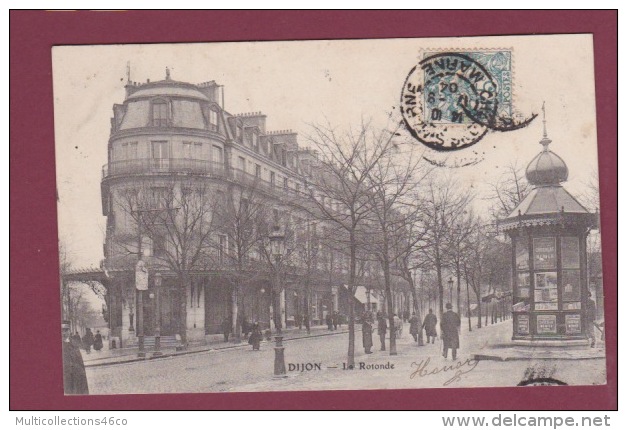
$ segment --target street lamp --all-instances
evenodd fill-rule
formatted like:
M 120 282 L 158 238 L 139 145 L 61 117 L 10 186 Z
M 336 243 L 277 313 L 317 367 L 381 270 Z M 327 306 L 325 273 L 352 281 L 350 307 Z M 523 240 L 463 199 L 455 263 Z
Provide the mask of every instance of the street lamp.
M 448 281 L 449 291 L 449 303 L 451 303 L 452 305 L 453 297 L 452 293 L 453 289 L 454 281 L 452 275 Z
M 154 276 L 155 298 L 155 314 L 155 341 L 154 348 L 153 357 L 158 357 L 163 355 L 160 348 L 161 327 L 160 320 L 161 316 L 160 309 L 160 291 L 162 283 L 162 277 L 160 272 L 156 272 Z
M 136 264 L 135 271 L 135 284 L 137 292 L 137 320 L 138 328 L 137 326 L 138 346 L 138 358 L 145 358 L 144 342 L 143 299 L 143 292 L 148 289 L 148 270 L 143 258 L 143 254 L 140 248 L 139 255 L 139 259 Z
M 285 348 L 282 343 L 283 337 L 281 334 L 281 328 L 282 324 L 281 319 L 280 304 L 280 300 L 279 296 L 280 290 L 279 267 L 283 253 L 284 241 L 285 237 L 281 231 L 280 226 L 275 225 L 272 232 L 269 234 L 269 238 L 271 247 L 271 251 L 275 259 L 275 284 L 273 290 L 276 291 L 273 311 L 276 330 L 275 341 L 274 378 L 282 378 L 287 377 L 286 370 L 284 352 Z

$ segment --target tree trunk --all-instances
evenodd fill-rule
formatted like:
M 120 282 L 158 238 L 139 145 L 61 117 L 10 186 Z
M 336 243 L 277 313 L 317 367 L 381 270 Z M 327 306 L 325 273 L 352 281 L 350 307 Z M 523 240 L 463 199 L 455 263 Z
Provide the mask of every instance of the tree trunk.
M 414 307 L 413 305 L 413 311 L 415 312 L 420 324 L 422 323 L 421 311 L 420 307 L 418 303 L 416 289 L 413 278 L 412 278 L 410 273 L 410 275 L 408 278 L 410 285 L 412 293 Z M 420 328 L 418 335 L 418 346 L 424 346 L 423 330 Z
M 436 271 L 437 275 L 438 287 L 439 305 L 440 319 L 444 313 L 444 289 L 442 281 L 442 270 L 439 252 L 439 248 L 436 248 Z
M 473 331 L 472 330 L 471 316 L 470 301 L 470 296 L 468 279 L 466 276 L 465 280 L 466 282 L 467 302 L 467 312 L 468 324 L 469 332 Z
M 386 296 L 388 319 L 389 323 L 388 323 L 390 335 L 389 355 L 397 355 L 396 344 L 396 340 L 395 331 L 393 306 L 390 277 L 390 273 L 389 262 L 384 261 L 382 267 L 383 265 L 384 279 L 384 285 Z
M 457 286 L 457 311 L 460 316 L 460 318 L 462 314 L 460 305 L 461 303 L 460 295 L 461 297 L 461 272 L 460 267 L 459 260 L 457 260 L 456 265 Z
M 355 364 L 354 353 L 355 355 L 355 335 L 354 312 L 353 306 L 354 304 L 354 299 L 356 268 L 356 253 L 355 234 L 352 230 L 350 233 L 350 262 L 349 285 L 349 291 L 351 296 L 349 299 L 349 320 L 348 324 L 349 332 L 349 342 L 348 349 L 347 366 L 349 369 L 353 369 Z
M 181 277 L 181 281 L 180 286 L 181 290 L 180 295 L 181 299 L 180 304 L 180 313 L 179 330 L 181 339 L 181 343 L 183 348 L 187 348 L 187 291 L 190 284 L 190 279 L 185 273 Z
M 478 323 L 477 327 L 482 329 L 482 312 L 481 299 L 480 288 L 479 291 L 475 290 L 475 292 L 477 299 L 477 303 L 478 309 L 477 307 L 478 312 L 477 319 Z

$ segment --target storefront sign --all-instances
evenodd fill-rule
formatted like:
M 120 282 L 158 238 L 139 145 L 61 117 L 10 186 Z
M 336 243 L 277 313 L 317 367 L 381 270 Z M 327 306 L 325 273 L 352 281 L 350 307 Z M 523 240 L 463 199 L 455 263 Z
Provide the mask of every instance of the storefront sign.
M 537 315 L 536 320 L 537 334 L 556 334 L 557 330 L 556 329 L 556 315 Z
M 556 268 L 556 245 L 555 238 L 533 238 L 534 264 L 534 269 L 552 269 Z
M 581 318 L 579 314 L 571 314 L 565 316 L 566 332 L 568 334 L 577 334 L 581 333 Z
M 517 333 L 520 335 L 528 335 L 529 333 L 530 322 L 529 319 L 529 315 L 518 315 L 517 318 Z

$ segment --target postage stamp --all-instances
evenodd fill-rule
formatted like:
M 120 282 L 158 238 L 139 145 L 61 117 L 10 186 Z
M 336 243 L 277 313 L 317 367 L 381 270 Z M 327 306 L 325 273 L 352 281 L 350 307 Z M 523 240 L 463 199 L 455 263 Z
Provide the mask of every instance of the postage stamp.
M 462 149 L 478 142 L 490 129 L 504 131 L 519 128 L 529 123 L 534 117 L 517 124 L 513 119 L 512 94 L 513 77 L 512 68 L 512 51 L 506 49 L 452 52 L 441 52 L 427 51 L 422 54 L 422 60 L 409 73 L 403 86 L 401 97 L 401 110 L 405 126 L 413 137 L 432 149 L 442 151 Z

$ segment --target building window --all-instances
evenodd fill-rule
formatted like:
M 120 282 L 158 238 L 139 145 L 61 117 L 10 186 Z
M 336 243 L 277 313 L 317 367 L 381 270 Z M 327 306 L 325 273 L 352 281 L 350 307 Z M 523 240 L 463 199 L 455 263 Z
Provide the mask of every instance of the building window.
M 137 159 L 138 157 L 138 142 L 130 142 L 129 146 L 128 159 Z
M 239 169 L 244 172 L 246 171 L 246 165 L 245 158 L 240 156 L 238 157 Z
M 222 148 L 218 146 L 213 146 L 213 162 L 222 164 L 223 162 L 223 155 Z
M 259 150 L 258 137 L 256 132 L 253 132 L 252 135 L 252 145 L 255 152 L 259 152 Z
M 285 190 L 286 188 L 286 191 L 289 187 L 288 182 L 289 182 L 287 176 L 285 179 L 284 177 L 283 184 Z
M 119 160 L 126 160 L 128 159 L 127 154 L 128 156 L 128 144 L 129 143 L 125 142 L 121 144 L 120 154 L 119 156 Z
M 257 164 L 255 164 L 255 175 L 257 178 L 261 178 L 261 165 Z
M 182 154 L 184 159 L 191 159 L 192 157 L 192 142 L 183 142 L 183 150 Z
M 223 263 L 226 257 L 227 247 L 228 243 L 227 242 L 227 236 L 225 235 L 219 235 L 218 238 L 218 259 L 220 263 Z
M 166 248 L 165 239 L 163 236 L 156 236 L 153 240 L 153 255 L 156 257 L 162 257 L 164 256 L 166 252 Z
M 217 131 L 218 120 L 218 116 L 217 112 L 213 110 L 209 110 L 209 126 L 210 130 L 215 131 Z
M 153 159 L 165 159 L 169 158 L 169 146 L 167 141 L 151 141 L 151 155 Z
M 166 127 L 168 118 L 167 117 L 168 104 L 164 101 L 157 101 L 152 104 L 152 125 L 156 127 Z
M 271 185 L 275 185 L 275 172 L 271 171 L 270 174 L 270 181 Z
M 241 124 L 239 123 L 238 122 L 237 127 L 236 135 L 238 142 L 242 143 L 243 137 L 243 128 Z

